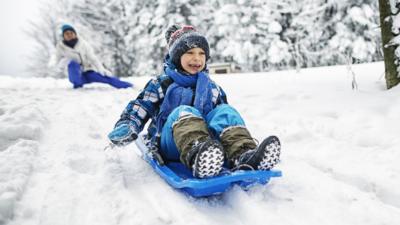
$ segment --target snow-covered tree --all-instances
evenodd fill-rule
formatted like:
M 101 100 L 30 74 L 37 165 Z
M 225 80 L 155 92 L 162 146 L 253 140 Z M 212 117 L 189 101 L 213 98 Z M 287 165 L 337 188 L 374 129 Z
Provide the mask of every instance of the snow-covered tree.
M 212 58 L 214 62 L 225 61 L 236 62 L 244 71 L 254 71 L 269 70 L 275 66 L 288 64 L 284 60 L 288 58 L 287 44 L 281 40 L 280 35 L 282 31 L 281 21 L 281 9 L 282 3 L 274 2 L 277 4 L 272 4 L 271 1 L 259 1 L 255 2 L 251 1 L 233 0 L 235 1 L 219 1 L 213 8 L 217 9 L 213 13 L 215 20 L 206 34 L 210 41 L 213 51 Z
M 97 44 L 103 59 L 105 59 L 117 76 L 129 76 L 146 75 L 159 73 L 162 66 L 162 62 L 166 52 L 166 42 L 164 36 L 164 32 L 171 24 L 189 24 L 193 11 L 201 1 L 195 0 L 177 0 L 169 1 L 165 0 L 157 1 L 113 0 L 83 0 L 75 5 L 74 14 L 81 22 L 86 27 L 90 27 L 95 40 L 100 37 Z
M 377 4 L 375 0 L 262 0 L 256 1 L 234 0 L 167 0 L 151 1 L 129 0 L 77 0 L 69 4 L 64 0 L 65 7 L 60 8 L 61 3 L 52 1 L 48 6 L 52 10 L 46 10 L 41 14 L 43 21 L 34 25 L 41 28 L 31 29 L 47 35 L 57 32 L 60 21 L 70 22 L 77 28 L 78 36 L 86 39 L 92 45 L 104 64 L 118 76 L 154 75 L 160 73 L 163 59 L 167 51 L 167 45 L 164 35 L 165 30 L 172 24 L 188 24 L 193 25 L 208 38 L 211 49 L 211 62 L 233 62 L 239 65 L 243 71 L 260 71 L 328 65 L 347 64 L 350 56 L 356 62 L 369 62 L 381 59 L 380 40 L 378 25 Z M 41 46 L 36 49 L 32 59 L 33 70 L 44 76 L 51 74 L 42 67 L 53 49 L 56 41 L 61 37 L 54 33 L 53 36 L 37 39 Z M 39 35 L 31 31 L 33 39 Z
M 378 17 L 375 12 L 378 11 L 378 5 L 376 1 L 372 0 L 359 0 L 357 1 L 352 1 L 342 5 L 337 6 L 338 11 L 334 25 L 335 34 L 329 39 L 328 44 L 331 54 L 324 60 L 336 62 L 333 64 L 342 64 L 346 62 L 346 58 L 350 56 L 357 62 L 370 62 L 382 59 L 380 47 L 380 43 L 379 26 Z
M 90 31 L 90 34 L 87 41 L 95 48 L 103 63 L 108 68 L 117 76 L 129 76 L 133 75 L 135 64 L 137 61 L 133 43 L 135 42 L 132 32 L 135 21 L 131 20 L 132 16 L 131 14 L 132 9 L 135 5 L 135 1 L 121 0 L 84 0 L 75 3 L 73 9 L 73 17 L 78 19 L 80 23 Z
M 384 55 L 386 84 L 388 89 L 392 88 L 400 83 L 400 78 L 399 74 L 400 68 L 400 40 L 399 42 L 400 34 L 400 2 L 397 0 L 379 0 L 380 17 L 382 40 L 382 44 Z
M 35 43 L 35 46 L 32 52 L 28 55 L 29 61 L 28 70 L 33 76 L 48 77 L 54 77 L 58 78 L 66 76 L 62 71 L 47 67 L 49 60 L 54 53 L 57 42 L 61 39 L 60 25 L 67 20 L 70 6 L 66 0 L 59 0 L 61 1 L 42 3 L 39 9 L 40 16 L 34 20 L 30 21 L 30 25 L 26 31 L 29 37 L 33 39 Z
M 376 13 L 377 5 L 375 1 L 367 0 L 348 1 L 344 0 L 294 0 L 288 10 L 284 17 L 288 26 L 284 28 L 283 39 L 287 39 L 291 46 L 290 51 L 293 57 L 296 67 L 305 67 L 329 65 L 344 64 L 348 62 L 348 58 L 351 57 L 358 62 L 366 62 L 375 61 L 381 59 L 379 44 L 380 39 L 377 31 L 378 25 L 378 18 Z
M 141 7 L 138 7 L 138 11 L 134 16 L 135 20 L 138 21 L 136 36 L 137 36 L 136 51 L 140 58 L 137 70 L 137 74 L 142 75 L 155 74 L 159 74 L 162 68 L 162 63 L 167 51 L 167 44 L 165 38 L 165 32 L 168 27 L 174 24 L 180 24 L 178 25 L 189 24 L 195 25 L 201 23 L 198 19 L 199 12 L 197 11 L 202 1 L 196 0 L 161 0 L 154 2 L 149 2 Z
M 181 6 L 178 0 L 171 1 L 165 0 L 154 2 L 150 2 L 137 8 L 137 12 L 133 15 L 137 23 L 135 35 L 137 41 L 135 44 L 136 51 L 138 55 L 139 59 L 137 70 L 137 74 L 142 75 L 150 75 L 159 74 L 162 68 L 162 63 L 167 51 L 166 49 L 167 45 L 164 34 L 165 30 L 172 24 L 182 24 L 187 22 L 187 18 L 183 16 L 188 12 L 182 12 L 177 9 L 181 8 L 186 9 L 185 7 Z

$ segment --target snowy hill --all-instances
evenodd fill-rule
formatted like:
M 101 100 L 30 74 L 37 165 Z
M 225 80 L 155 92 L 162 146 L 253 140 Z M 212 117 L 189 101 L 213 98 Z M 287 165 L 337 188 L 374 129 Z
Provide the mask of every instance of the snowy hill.
M 277 134 L 282 140 L 282 163 L 277 167 L 283 171 L 283 177 L 271 180 L 268 186 L 257 186 L 246 192 L 236 188 L 221 196 L 207 199 L 193 199 L 172 189 L 153 172 L 148 165 L 135 154 L 135 145 L 104 152 L 107 141 L 106 136 L 130 99 L 134 99 L 149 77 L 131 79 L 137 88 L 128 90 L 118 90 L 99 84 L 89 85 L 79 90 L 72 90 L 67 80 L 56 80 L 48 78 L 16 78 L 0 75 L 0 224 L 17 225 L 40 225 L 180 224 L 269 224 L 324 225 L 328 224 L 355 225 L 399 224 L 400 218 L 400 147 L 400 87 L 385 91 L 382 63 L 353 66 L 359 90 L 351 90 L 352 77 L 345 66 L 307 69 L 300 72 L 288 71 L 269 73 L 221 75 L 212 77 L 227 91 L 229 102 L 241 112 L 252 134 L 259 139 L 271 134 Z

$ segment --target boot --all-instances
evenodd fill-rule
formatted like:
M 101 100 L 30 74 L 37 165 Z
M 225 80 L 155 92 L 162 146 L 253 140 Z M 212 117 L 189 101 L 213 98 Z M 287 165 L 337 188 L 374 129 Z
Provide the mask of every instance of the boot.
M 220 173 L 222 169 L 222 165 L 224 161 L 224 157 L 223 148 L 220 143 L 210 138 L 206 124 L 202 118 L 193 116 L 180 118 L 173 126 L 173 130 L 174 140 L 180 154 L 180 161 L 193 171 L 193 177 L 202 178 L 211 177 Z
M 188 162 L 191 169 L 194 177 L 201 178 L 207 178 L 212 177 L 218 175 L 222 171 L 224 160 L 224 154 L 222 145 L 218 142 L 209 138 L 204 141 L 196 141 L 188 152 L 186 161 Z
M 233 164 L 234 169 L 251 170 L 270 170 L 279 162 L 281 145 L 279 139 L 275 136 L 270 136 L 263 141 L 257 148 L 248 150 L 243 152 L 239 155 L 233 160 Z

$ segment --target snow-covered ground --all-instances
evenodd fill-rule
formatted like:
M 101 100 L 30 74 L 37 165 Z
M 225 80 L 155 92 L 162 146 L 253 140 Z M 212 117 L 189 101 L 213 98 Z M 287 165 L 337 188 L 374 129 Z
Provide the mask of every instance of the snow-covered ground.
M 283 177 L 274 179 L 266 186 L 257 186 L 246 192 L 236 187 L 222 196 L 205 199 L 194 199 L 174 190 L 155 174 L 149 166 L 135 154 L 134 144 L 111 151 L 102 151 L 108 142 L 106 137 L 128 101 L 135 97 L 149 78 L 145 77 L 130 79 L 136 85 L 135 89 L 119 90 L 100 84 L 93 84 L 79 90 L 72 90 L 67 80 L 56 80 L 48 78 L 16 78 L 0 75 L 0 224 L 17 225 L 50 225 L 173 224 L 235 224 L 356 225 L 398 225 L 400 220 L 400 87 L 385 91 L 382 63 L 353 66 L 359 90 L 351 90 L 352 77 L 345 66 L 317 68 L 303 70 L 299 73 L 288 71 L 269 73 L 220 75 L 212 77 L 228 92 L 228 101 L 241 112 L 252 134 L 259 139 L 271 134 L 277 134 L 282 140 L 282 163 L 277 167 L 283 171 Z

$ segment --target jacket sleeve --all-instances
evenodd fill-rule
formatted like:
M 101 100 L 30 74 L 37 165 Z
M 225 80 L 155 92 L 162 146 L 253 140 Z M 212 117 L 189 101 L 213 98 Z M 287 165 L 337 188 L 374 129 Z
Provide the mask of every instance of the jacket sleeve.
M 225 92 L 222 88 L 219 89 L 221 90 L 220 101 L 221 103 L 219 104 L 229 104 L 227 98 L 227 96 Z
M 105 70 L 104 66 L 102 64 L 98 58 L 95 54 L 93 48 L 85 41 L 84 40 L 85 49 L 87 56 L 91 63 L 97 70 L 97 72 L 103 73 Z
M 164 98 L 160 83 L 155 79 L 148 81 L 143 91 L 139 94 L 137 98 L 129 102 L 125 108 L 115 126 L 115 127 L 122 123 L 129 123 L 135 129 L 136 133 L 140 133 L 149 119 L 150 118 L 154 117 L 157 112 L 158 114 L 160 102 Z
M 217 98 L 215 102 L 215 105 L 226 104 L 228 104 L 227 97 L 225 92 L 219 85 L 215 84 L 215 88 L 218 90 L 218 94 Z

